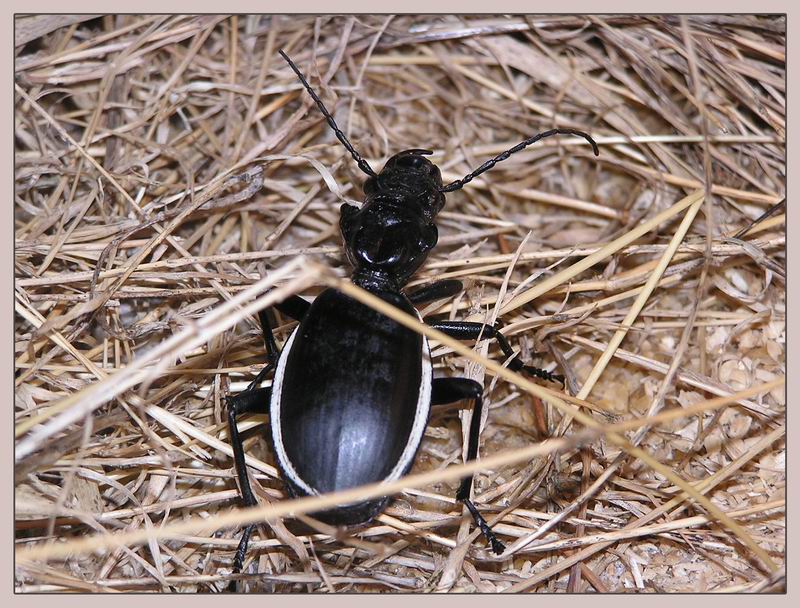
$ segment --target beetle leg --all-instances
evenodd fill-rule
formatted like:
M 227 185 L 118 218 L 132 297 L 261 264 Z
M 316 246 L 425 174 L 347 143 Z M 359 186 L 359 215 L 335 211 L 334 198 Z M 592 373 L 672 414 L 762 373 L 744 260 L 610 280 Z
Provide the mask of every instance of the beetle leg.
M 243 392 L 238 395 L 243 395 L 249 392 L 256 390 L 260 384 L 272 369 L 275 366 L 271 364 L 267 364 L 261 369 L 255 378 L 251 382 Z
M 479 382 L 465 378 L 435 378 L 432 383 L 432 405 L 441 405 L 467 399 L 473 400 L 474 404 L 470 424 L 466 462 L 474 460 L 477 456 L 479 440 L 480 424 L 483 406 L 482 397 L 483 388 Z M 489 542 L 494 553 L 498 555 L 502 554 L 505 549 L 504 544 L 498 540 L 487 522 L 470 499 L 473 481 L 473 474 L 462 479 L 456 496 L 457 500 L 463 503 L 469 510 L 476 524 Z
M 273 330 L 273 321 L 270 317 L 268 310 L 263 309 L 258 312 L 259 320 L 267 353 L 267 365 L 260 371 L 256 377 L 248 386 L 245 392 L 255 389 L 272 369 L 276 367 L 279 358 L 280 352 L 275 341 Z M 292 296 L 285 301 L 275 306 L 282 313 L 297 321 L 301 321 L 310 306 L 309 302 L 298 296 Z
M 257 388 L 267 375 L 277 364 L 280 353 L 273 335 L 273 325 L 268 310 L 260 310 L 258 316 L 267 353 L 267 363 L 243 392 L 227 399 L 229 435 L 234 455 L 234 463 L 243 503 L 245 507 L 255 506 L 257 502 L 251 488 L 247 472 L 243 444 L 236 422 L 237 418 L 243 414 L 268 411 L 271 395 L 271 387 Z M 282 313 L 296 320 L 302 320 L 310 305 L 308 301 L 295 295 L 275 306 Z M 255 527 L 255 523 L 245 527 L 235 555 L 233 573 L 241 572 L 250 538 Z
M 268 370 L 274 367 L 277 363 L 280 353 L 274 338 L 273 331 L 273 322 L 267 309 L 263 309 L 258 312 L 258 316 L 267 353 L 267 368 L 261 371 L 255 380 L 250 385 L 247 390 L 254 388 L 262 381 Z M 293 320 L 302 321 L 310 306 L 308 301 L 299 296 L 294 295 L 275 305 L 276 309 Z
M 454 279 L 445 279 L 421 287 L 406 295 L 413 304 L 420 304 L 451 297 L 459 293 L 463 289 L 463 285 L 461 281 Z
M 259 320 L 267 353 L 267 365 L 250 384 L 246 390 L 251 390 L 258 386 L 269 371 L 276 366 L 279 358 L 280 352 L 275 341 L 273 333 L 273 322 L 267 309 L 263 309 L 258 312 Z M 300 296 L 293 295 L 275 306 L 280 312 L 294 320 L 301 321 L 305 315 L 311 304 Z
M 275 341 L 269 314 L 266 310 L 260 310 L 258 314 L 264 341 L 267 353 L 267 365 L 264 366 L 243 392 L 239 394 L 236 398 L 242 398 L 248 393 L 255 390 L 261 383 L 270 371 L 276 367 L 280 352 Z
M 285 315 L 293 319 L 294 320 L 301 321 L 310 307 L 311 303 L 301 297 L 296 295 L 293 295 L 285 300 L 275 305 L 275 308 Z
M 267 353 L 267 368 L 271 368 L 275 366 L 279 357 L 279 350 L 275 341 L 273 333 L 273 326 L 268 311 L 261 309 L 258 313 L 260 323 L 263 337 Z
M 263 412 L 268 411 L 271 394 L 271 387 L 248 389 L 235 396 L 227 398 L 229 436 L 234 455 L 234 463 L 243 503 L 245 507 L 255 506 L 257 501 L 252 491 L 247 473 L 243 444 L 237 425 L 237 417 L 246 413 Z M 233 573 L 241 572 L 249 540 L 255 525 L 251 524 L 245 527 L 234 560 Z
M 497 327 L 491 325 L 473 322 L 453 321 L 438 321 L 426 323 L 431 327 L 440 331 L 453 338 L 464 340 L 477 340 L 478 338 L 495 339 L 506 357 L 514 357 L 507 366 L 513 371 L 523 371 L 535 377 L 554 382 L 564 384 L 564 376 L 555 374 L 541 368 L 524 364 L 514 352 L 507 340 Z

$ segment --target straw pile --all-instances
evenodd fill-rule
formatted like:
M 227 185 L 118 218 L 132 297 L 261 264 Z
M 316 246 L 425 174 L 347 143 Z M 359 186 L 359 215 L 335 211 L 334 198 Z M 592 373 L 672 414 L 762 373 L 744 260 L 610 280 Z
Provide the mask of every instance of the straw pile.
M 601 146 L 598 159 L 580 138 L 551 138 L 515 155 L 449 198 L 439 219 L 440 241 L 411 287 L 451 276 L 465 280 L 463 293 L 424 309 L 429 317 L 500 321 L 522 358 L 566 376 L 566 389 L 475 364 L 503 358 L 495 344 L 434 346 L 435 374 L 475 377 L 485 385 L 489 411 L 482 435 L 481 457 L 491 458 L 476 476 L 475 497 L 509 550 L 497 560 L 454 499 L 467 416 L 456 407 L 436 409 L 412 473 L 429 476 L 400 494 L 380 518 L 360 529 L 331 529 L 289 509 L 265 437 L 265 415 L 243 419 L 252 480 L 270 522 L 258 527 L 238 588 L 269 592 L 578 591 L 776 591 L 784 588 L 785 158 L 785 20 L 767 16 L 350 17 L 210 16 L 19 17 L 16 30 L 15 377 L 17 591 L 216 591 L 226 588 L 242 521 L 225 422 L 225 396 L 241 391 L 264 365 L 264 349 L 254 312 L 295 292 L 310 298 L 349 272 L 339 246 L 338 211 L 342 201 L 360 200 L 363 177 L 277 52 L 281 47 L 299 64 L 356 147 L 375 169 L 400 149 L 429 147 L 449 182 L 532 134 L 558 126 L 588 130 Z M 295 324 L 283 317 L 275 333 L 282 343 Z

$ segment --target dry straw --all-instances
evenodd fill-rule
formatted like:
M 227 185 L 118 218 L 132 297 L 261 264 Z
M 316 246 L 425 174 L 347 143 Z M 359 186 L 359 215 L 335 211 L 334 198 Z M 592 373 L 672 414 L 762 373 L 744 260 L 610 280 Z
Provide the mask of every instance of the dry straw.
M 240 525 L 259 522 L 242 583 L 248 590 L 278 592 L 620 592 L 777 591 L 785 587 L 785 268 L 785 20 L 768 16 L 181 16 L 19 16 L 16 29 L 15 336 L 15 407 L 16 589 L 23 592 L 214 591 L 227 587 Z M 435 410 L 412 475 L 395 482 L 298 500 L 287 500 L 264 436 L 264 415 L 243 419 L 250 475 L 262 505 L 240 508 L 225 421 L 225 397 L 244 388 L 265 362 L 255 312 L 296 292 L 311 299 L 327 286 L 339 289 L 432 339 L 436 375 L 465 375 L 465 366 L 481 365 L 489 408 L 478 462 L 462 464 L 462 424 L 453 407 Z M 423 314 L 482 321 L 498 310 L 504 332 L 521 355 L 566 376 L 565 391 L 507 370 L 493 345 L 485 351 L 443 336 L 349 283 L 338 232 L 339 204 L 361 199 L 361 175 L 276 52 L 282 48 L 301 66 L 356 147 L 376 170 L 393 152 L 429 147 L 448 182 L 531 134 L 558 126 L 588 130 L 601 145 L 598 159 L 580 138 L 548 139 L 514 156 L 449 197 L 439 220 L 440 242 L 411 285 L 452 277 L 465 281 L 463 294 L 428 306 Z M 389 493 L 399 497 L 369 526 L 337 530 L 306 515 L 327 505 Z M 500 558 L 489 552 L 453 497 L 459 477 L 476 471 L 475 499 L 509 549 Z M 282 343 L 295 324 L 280 318 L 275 334 Z

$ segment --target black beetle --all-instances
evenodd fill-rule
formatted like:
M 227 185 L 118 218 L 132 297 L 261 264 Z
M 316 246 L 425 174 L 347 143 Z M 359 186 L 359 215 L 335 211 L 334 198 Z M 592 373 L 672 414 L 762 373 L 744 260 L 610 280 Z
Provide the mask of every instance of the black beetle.
M 236 422 L 238 415 L 269 410 L 271 441 L 277 464 L 291 496 L 314 495 L 401 477 L 410 470 L 427 425 L 431 406 L 466 400 L 474 401 L 466 460 L 473 460 L 477 454 L 483 387 L 474 380 L 463 378 L 433 378 L 428 339 L 334 289 L 326 289 L 311 303 L 296 295 L 275 307 L 282 313 L 300 322 L 281 350 L 277 348 L 266 311 L 259 313 L 269 362 L 245 391 L 228 399 L 228 420 L 235 465 L 244 505 L 256 505 L 247 475 L 243 448 Z M 512 154 L 547 136 L 572 133 L 588 139 L 597 155 L 597 146 L 590 136 L 574 129 L 555 129 L 535 135 L 490 160 L 460 180 L 443 186 L 439 169 L 425 157 L 433 152 L 420 149 L 404 150 L 388 160 L 379 174 L 357 153 L 295 64 L 281 52 L 325 117 L 336 136 L 368 177 L 364 185 L 365 201 L 360 208 L 345 203 L 341 208 L 340 226 L 348 259 L 354 268 L 351 281 L 403 311 L 420 317 L 413 305 L 454 295 L 463 288 L 458 280 L 439 281 L 406 295 L 402 289 L 438 241 L 435 217 L 445 204 L 445 193 L 454 191 Z M 562 377 L 520 362 L 504 336 L 495 327 L 479 323 L 445 321 L 428 324 L 456 339 L 495 338 L 506 357 L 513 357 L 508 367 L 551 381 L 564 382 Z M 381 497 L 312 514 L 329 524 L 350 525 L 366 523 L 382 511 L 390 497 Z M 505 549 L 470 499 L 472 475 L 463 479 L 456 496 L 468 509 L 496 554 Z M 253 525 L 246 526 L 234 560 L 234 572 L 241 571 Z M 257 387 L 272 368 L 275 372 L 271 388 Z

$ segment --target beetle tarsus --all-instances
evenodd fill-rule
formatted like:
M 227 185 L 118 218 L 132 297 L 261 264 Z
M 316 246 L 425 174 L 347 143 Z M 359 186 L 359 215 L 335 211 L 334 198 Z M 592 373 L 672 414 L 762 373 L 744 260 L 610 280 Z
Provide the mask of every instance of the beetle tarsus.
M 234 558 L 234 562 L 232 572 L 233 575 L 240 574 L 243 569 L 244 561 L 251 534 L 255 527 L 255 524 L 251 524 L 245 527 Z M 234 594 L 237 590 L 237 580 L 233 579 L 228 585 L 226 591 Z
M 245 527 L 242 535 L 235 555 L 233 569 L 233 573 L 237 574 L 242 572 L 244 561 L 250 538 L 255 527 L 255 524 L 250 524 Z
M 509 367 L 513 371 L 523 371 L 533 376 L 547 381 L 560 383 L 563 387 L 565 383 L 564 377 L 559 374 L 554 374 L 544 369 L 534 366 L 524 364 L 518 359 L 513 359 Z
M 493 552 L 497 555 L 501 555 L 505 550 L 505 545 L 500 541 L 499 541 L 491 528 L 472 501 L 468 498 L 460 498 L 460 499 L 468 509 L 477 525 L 491 546 Z

